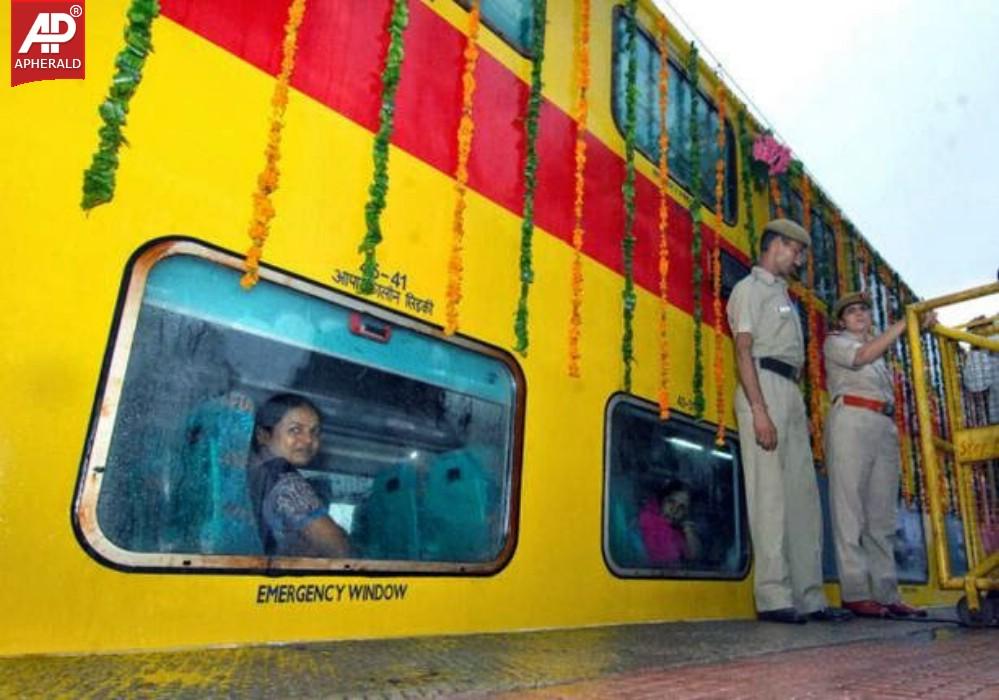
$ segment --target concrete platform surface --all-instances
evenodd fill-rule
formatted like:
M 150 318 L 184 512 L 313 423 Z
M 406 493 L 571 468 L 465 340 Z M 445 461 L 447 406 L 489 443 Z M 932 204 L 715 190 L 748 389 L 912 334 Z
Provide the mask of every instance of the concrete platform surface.
M 941 616 L 928 622 L 863 620 L 795 626 L 751 621 L 670 623 L 522 633 L 303 644 L 171 652 L 46 657 L 38 656 L 0 659 L 0 698 L 198 698 L 477 697 L 780 698 L 999 698 L 999 630 L 965 630 Z

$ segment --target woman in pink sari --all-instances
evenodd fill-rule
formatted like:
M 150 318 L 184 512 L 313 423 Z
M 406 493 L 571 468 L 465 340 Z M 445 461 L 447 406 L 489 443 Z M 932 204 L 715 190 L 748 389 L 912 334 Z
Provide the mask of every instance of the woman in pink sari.
M 688 487 L 680 480 L 672 479 L 656 491 L 653 497 L 646 501 L 639 514 L 639 526 L 649 565 L 673 565 L 698 558 L 701 552 L 701 545 L 694 523 L 687 519 L 690 507 L 690 493 Z

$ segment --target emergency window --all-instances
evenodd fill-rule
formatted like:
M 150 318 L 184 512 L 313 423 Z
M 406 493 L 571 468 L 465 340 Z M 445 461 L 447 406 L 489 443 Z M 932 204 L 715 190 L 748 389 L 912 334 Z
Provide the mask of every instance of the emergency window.
M 709 208 L 717 210 L 715 187 L 718 152 L 716 137 L 719 126 L 718 111 L 699 90 L 693 89 L 690 81 L 681 69 L 669 62 L 668 86 L 667 123 L 669 139 L 668 160 L 670 176 L 689 191 L 692 178 L 690 112 L 693 99 L 697 109 L 701 176 L 701 200 Z M 660 131 L 658 99 L 658 89 L 661 54 L 656 42 L 640 25 L 637 33 L 636 118 L 636 148 L 654 163 L 658 163 L 660 153 L 659 140 Z M 626 108 L 628 57 L 626 53 L 626 37 L 629 21 L 627 13 L 619 8 L 615 13 L 613 62 L 613 89 L 612 106 L 614 118 L 622 137 L 626 132 Z M 730 124 L 726 123 L 725 183 L 723 191 L 725 220 L 732 225 L 737 220 L 737 181 L 735 136 Z
M 132 267 L 91 438 L 75 511 L 77 528 L 102 559 L 127 567 L 259 570 L 493 572 L 510 557 L 514 540 L 522 387 L 519 371 L 506 355 L 464 340 L 444 339 L 427 327 L 301 280 L 268 271 L 249 293 L 239 286 L 239 260 L 191 242 L 171 242 L 148 249 Z M 255 421 L 278 395 L 308 401 L 305 413 L 318 419 L 314 444 L 273 443 L 278 428 L 263 430 Z M 316 520 L 330 521 L 346 535 L 351 550 L 341 557 L 322 557 L 310 550 L 304 527 Z M 271 490 L 283 478 L 288 489 Z
M 628 577 L 742 578 L 748 570 L 748 539 L 745 525 L 737 441 L 730 435 L 723 446 L 714 445 L 714 431 L 673 411 L 668 421 L 660 421 L 656 407 L 624 394 L 614 396 L 608 407 L 605 463 L 604 546 L 605 559 L 616 576 Z
M 528 57 L 533 57 L 533 48 L 535 31 L 544 30 L 535 27 L 534 18 L 534 0 L 481 0 L 480 11 L 483 23 L 521 54 Z M 467 10 L 471 4 L 469 0 L 457 0 Z

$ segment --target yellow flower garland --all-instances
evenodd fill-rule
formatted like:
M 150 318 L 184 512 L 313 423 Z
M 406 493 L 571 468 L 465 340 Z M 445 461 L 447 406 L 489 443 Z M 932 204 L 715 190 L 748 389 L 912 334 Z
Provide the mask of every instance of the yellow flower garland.
M 243 267 L 244 271 L 240 284 L 246 289 L 252 288 L 259 279 L 259 265 L 263 247 L 268 235 L 269 224 L 276 214 L 270 196 L 278 188 L 281 134 L 284 124 L 284 116 L 287 105 L 290 79 L 294 68 L 298 33 L 305 11 L 305 0 L 294 0 L 289 7 L 282 50 L 282 62 L 271 100 L 271 118 L 265 155 L 265 167 L 258 177 L 257 189 L 253 195 L 253 212 L 248 232 L 252 245 L 246 254 Z
M 716 137 L 718 155 L 715 165 L 715 196 L 717 215 L 717 223 L 715 235 L 715 243 L 712 256 L 714 329 L 714 350 L 713 365 L 716 396 L 716 416 L 717 424 L 715 440 L 716 445 L 725 445 L 725 399 L 724 368 L 722 350 L 722 338 L 721 267 L 720 244 L 724 219 L 724 192 L 726 140 L 725 129 L 725 101 L 724 88 L 719 76 L 717 83 L 715 100 L 718 112 L 718 127 Z
M 815 319 L 816 315 L 814 290 L 815 284 L 814 252 L 810 250 L 807 259 L 807 273 L 808 287 L 804 292 L 806 304 L 806 316 L 809 333 L 807 353 L 808 357 L 807 365 L 810 388 L 810 418 L 814 457 L 819 460 L 823 459 L 823 441 L 822 437 L 823 427 L 820 361 L 817 335 L 815 331 Z M 811 184 L 808 176 L 803 173 L 801 186 L 803 206 L 802 224 L 806 231 L 811 231 L 811 209 L 812 199 Z
M 660 377 L 658 393 L 659 414 L 661 420 L 668 420 L 670 412 L 670 401 L 669 386 L 670 364 L 668 329 L 668 275 L 669 265 L 668 228 L 668 183 L 669 179 L 668 162 L 669 136 L 667 125 L 668 91 L 668 24 L 665 18 L 660 16 L 657 22 L 660 47 L 660 66 L 658 86 L 659 141 L 658 180 L 659 190 L 659 209 L 658 214 L 659 252 L 659 345 Z
M 577 98 L 573 115 L 576 127 L 574 154 L 575 169 L 574 176 L 573 232 L 572 239 L 574 251 L 571 273 L 571 311 L 568 335 L 568 374 L 577 379 L 580 375 L 580 340 L 581 336 L 583 292 L 582 251 L 585 234 L 583 216 L 586 156 L 586 134 L 588 114 L 588 91 L 590 79 L 589 33 L 590 15 L 590 0 L 580 0 L 580 28 L 575 49 L 575 74 L 578 87 Z
M 464 53 L 464 67 L 462 77 L 462 109 L 457 134 L 457 161 L 455 171 L 455 186 L 456 197 L 452 222 L 452 242 L 448 266 L 448 281 L 446 293 L 446 319 L 444 331 L 446 335 L 452 335 L 458 330 L 463 270 L 462 256 L 468 175 L 468 163 L 474 130 L 473 109 L 473 98 L 476 86 L 474 74 L 479 54 L 477 41 L 480 23 L 480 0 L 472 0 L 468 18 L 467 38 Z

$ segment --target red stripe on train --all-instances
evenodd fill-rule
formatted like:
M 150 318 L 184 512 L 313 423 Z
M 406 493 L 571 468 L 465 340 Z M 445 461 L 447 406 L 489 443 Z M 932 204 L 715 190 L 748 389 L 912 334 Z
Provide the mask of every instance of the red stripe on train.
M 389 0 L 310 2 L 300 32 L 292 86 L 373 132 L 377 128 L 382 62 L 388 39 Z M 460 107 L 463 35 L 423 4 L 410 3 L 411 19 L 405 34 L 406 53 L 397 99 L 393 143 L 448 175 L 455 171 L 456 135 Z M 524 150 L 523 116 L 529 87 L 496 59 L 483 51 L 476 69 L 475 131 L 469 165 L 469 185 L 479 193 L 520 216 L 522 208 Z M 249 0 L 161 0 L 162 14 L 273 76 L 278 72 L 288 1 L 268 2 Z M 542 107 L 539 135 L 539 164 L 535 211 L 536 225 L 564 241 L 571 241 L 575 125 L 567 114 L 546 99 Z M 624 219 L 622 189 L 625 168 L 623 159 L 592 135 L 588 136 L 585 204 L 586 254 L 619 274 L 624 271 L 620 244 Z M 636 239 L 634 272 L 636 284 L 658 294 L 658 187 L 639 173 L 636 185 Z M 669 299 L 688 314 L 693 311 L 691 221 L 688 211 L 670 200 L 670 245 Z M 714 230 L 704 226 L 704 321 L 713 324 L 708 253 L 714 241 Z M 747 257 L 724 240 L 722 246 L 744 262 Z

